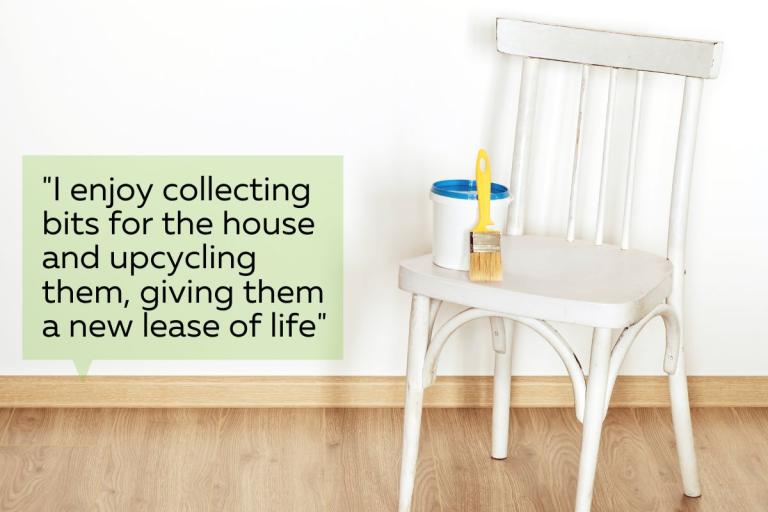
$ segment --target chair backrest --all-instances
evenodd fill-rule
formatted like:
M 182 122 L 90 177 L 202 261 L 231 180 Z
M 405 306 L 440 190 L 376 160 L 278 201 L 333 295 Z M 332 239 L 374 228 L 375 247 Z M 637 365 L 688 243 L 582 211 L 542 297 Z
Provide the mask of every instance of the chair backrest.
M 621 248 L 628 249 L 634 185 L 638 135 L 642 101 L 644 75 L 650 72 L 685 76 L 683 102 L 679 126 L 673 178 L 667 246 L 667 254 L 681 280 L 684 271 L 685 241 L 690 184 L 703 79 L 717 77 L 723 43 L 611 32 L 511 19 L 497 19 L 496 36 L 498 52 L 524 57 L 522 71 L 510 184 L 513 198 L 508 214 L 506 234 L 518 235 L 524 232 L 527 167 L 529 163 L 534 120 L 539 59 L 581 64 L 581 91 L 575 108 L 578 114 L 573 142 L 573 158 L 566 238 L 574 241 L 580 176 L 580 160 L 583 134 L 585 101 L 592 66 L 602 66 L 610 69 L 598 199 L 595 235 L 595 244 L 603 244 L 606 209 L 606 187 L 616 89 L 617 73 L 619 69 L 631 70 L 635 75 L 635 89 L 621 229 Z

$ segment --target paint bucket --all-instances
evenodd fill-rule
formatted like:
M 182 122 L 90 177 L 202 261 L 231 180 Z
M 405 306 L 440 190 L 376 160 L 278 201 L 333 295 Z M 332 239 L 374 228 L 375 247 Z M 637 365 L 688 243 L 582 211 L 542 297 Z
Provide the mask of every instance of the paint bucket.
M 443 180 L 433 183 L 430 195 L 433 205 L 433 263 L 438 266 L 450 269 L 467 271 L 469 267 L 469 234 L 478 219 L 478 210 L 476 184 L 475 180 Z M 496 229 L 503 232 L 506 223 L 507 211 L 510 200 L 508 187 L 497 183 L 491 183 L 491 217 L 496 224 Z

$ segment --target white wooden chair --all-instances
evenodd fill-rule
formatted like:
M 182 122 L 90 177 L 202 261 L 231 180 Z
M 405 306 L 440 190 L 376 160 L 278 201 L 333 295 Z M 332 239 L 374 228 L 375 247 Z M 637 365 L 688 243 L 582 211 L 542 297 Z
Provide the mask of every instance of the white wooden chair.
M 448 270 L 433 265 L 429 254 L 400 263 L 399 286 L 412 295 L 399 507 L 400 512 L 410 511 L 416 467 L 424 390 L 433 383 L 439 355 L 448 338 L 459 326 L 473 319 L 489 317 L 495 354 L 494 397 L 491 457 L 506 459 L 509 424 L 511 329 L 517 322 L 532 328 L 554 348 L 572 380 L 576 413 L 583 426 L 575 510 L 581 512 L 590 510 L 602 425 L 618 370 L 629 347 L 646 324 L 656 316 L 663 318 L 666 334 L 664 369 L 669 375 L 671 407 L 684 493 L 692 498 L 701 495 L 691 424 L 682 341 L 682 318 L 688 200 L 703 79 L 717 77 L 722 43 L 607 32 L 508 19 L 497 19 L 497 47 L 500 52 L 524 57 L 523 61 L 511 179 L 512 200 L 502 243 L 504 281 L 499 283 L 472 283 L 465 272 Z M 567 230 L 563 239 L 524 235 L 525 189 L 540 58 L 583 65 Z M 629 229 L 643 79 L 646 72 L 682 75 L 685 79 L 674 169 L 666 257 L 629 249 Z M 610 75 L 595 242 L 575 241 L 575 217 L 585 97 L 592 65 L 610 67 Z M 618 68 L 632 70 L 636 75 L 633 117 L 620 247 L 603 244 L 606 203 L 606 171 Z M 572 349 L 550 322 L 566 322 L 594 327 L 588 381 Z M 435 320 L 442 300 L 469 307 L 435 328 Z M 612 329 L 621 333 L 614 344 Z

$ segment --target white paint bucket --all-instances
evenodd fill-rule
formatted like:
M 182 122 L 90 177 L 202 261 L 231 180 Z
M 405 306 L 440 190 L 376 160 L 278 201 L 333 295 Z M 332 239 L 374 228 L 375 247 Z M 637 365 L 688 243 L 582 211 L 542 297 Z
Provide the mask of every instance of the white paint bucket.
M 469 234 L 479 218 L 475 180 L 444 180 L 433 183 L 430 196 L 433 203 L 433 263 L 444 268 L 467 271 L 469 267 Z M 496 224 L 496 229 L 503 232 L 506 222 L 507 210 L 510 200 L 508 188 L 498 183 L 492 183 L 491 192 L 491 217 Z

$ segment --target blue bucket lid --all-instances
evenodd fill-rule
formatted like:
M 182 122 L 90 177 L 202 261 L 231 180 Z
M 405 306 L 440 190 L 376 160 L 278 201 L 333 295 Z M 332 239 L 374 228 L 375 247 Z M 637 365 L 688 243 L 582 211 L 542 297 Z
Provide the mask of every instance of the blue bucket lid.
M 463 179 L 455 179 L 453 180 L 443 180 L 435 182 L 431 188 L 431 192 L 437 195 L 447 197 L 458 199 L 477 200 L 477 194 L 476 181 Z M 509 198 L 509 191 L 507 187 L 498 183 L 491 183 L 491 200 Z

